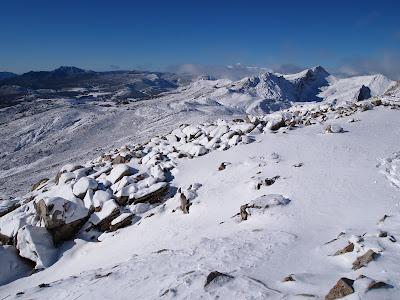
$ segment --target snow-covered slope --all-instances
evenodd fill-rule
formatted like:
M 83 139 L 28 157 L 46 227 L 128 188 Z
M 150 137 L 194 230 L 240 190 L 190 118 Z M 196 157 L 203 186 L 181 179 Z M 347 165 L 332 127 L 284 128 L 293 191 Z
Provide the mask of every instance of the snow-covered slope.
M 379 75 L 363 76 L 359 76 L 341 79 L 337 79 L 333 78 L 330 85 L 322 89 L 324 90 L 318 95 L 329 103 L 334 101 L 338 103 L 347 101 L 352 102 L 356 100 L 359 94 L 360 88 L 363 86 L 370 88 L 370 93 L 372 97 L 377 96 L 381 96 L 388 90 L 395 85 L 395 82 L 382 75 L 378 74 Z
M 400 119 L 398 104 L 365 101 L 341 107 L 323 104 L 311 104 L 293 107 L 285 111 L 241 121 L 220 121 L 176 128 L 171 134 L 155 138 L 139 147 L 122 148 L 111 153 L 113 158 L 149 148 L 153 154 L 138 158 L 133 157 L 127 165 L 141 173 L 148 167 L 173 165 L 167 179 L 173 192 L 179 187 L 190 204 L 188 214 L 183 213 L 181 193 L 156 204 L 148 205 L 136 204 L 123 208 L 135 215 L 130 226 L 92 238 L 84 233 L 60 246 L 56 263 L 42 271 L 0 287 L 0 298 L 13 299 L 92 299 L 99 298 L 122 299 L 216 299 L 296 299 L 325 297 L 340 278 L 348 278 L 346 286 L 339 287 L 340 292 L 349 294 L 348 299 L 396 299 L 399 292 L 400 255 L 398 249 L 400 237 L 400 213 L 398 205 Z M 53 196 L 63 193 L 58 185 L 48 181 L 29 195 L 38 200 L 49 193 Z M 60 171 L 83 175 L 90 163 L 109 166 L 107 157 L 88 161 L 81 172 L 70 164 Z M 105 179 L 115 182 L 115 172 L 100 168 L 94 177 L 98 183 L 106 184 Z M 327 125 L 335 125 L 339 133 L 326 133 Z M 370 259 L 359 260 L 364 255 L 369 255 Z M 207 151 L 200 151 L 203 142 Z M 155 170 L 151 176 L 161 176 Z M 135 184 L 127 179 L 123 183 Z

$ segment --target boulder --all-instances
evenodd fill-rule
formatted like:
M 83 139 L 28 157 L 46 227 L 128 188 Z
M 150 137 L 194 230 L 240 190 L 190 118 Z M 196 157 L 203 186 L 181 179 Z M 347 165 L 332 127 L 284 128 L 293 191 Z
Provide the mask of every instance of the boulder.
M 34 205 L 34 201 L 26 204 L 22 205 L 0 218 L 0 243 L 4 245 L 7 244 L 15 244 L 15 238 L 19 229 L 26 225 L 33 225 L 37 223 L 39 219 L 35 212 Z
M 60 178 L 63 173 L 67 173 L 67 172 L 71 173 L 81 168 L 84 168 L 80 165 L 76 164 L 67 164 L 63 166 L 57 174 L 55 178 L 55 183 L 58 184 Z
M 0 246 L 0 286 L 28 275 L 31 273 L 33 267 L 26 261 L 21 258 L 18 254 L 17 249 L 13 246 Z
M 76 176 L 74 173 L 70 172 L 64 172 L 66 173 L 61 173 L 57 180 L 56 181 L 57 184 L 64 184 L 68 183 L 77 177 Z
M 25 225 L 25 226 L 19 229 L 17 236 L 17 242 L 16 246 L 19 251 L 19 255 L 35 263 L 35 269 L 42 269 L 48 267 L 53 264 L 56 260 L 57 256 L 57 252 L 53 244 L 53 240 L 51 235 L 46 228 L 42 227 L 38 227 L 29 225 Z
M 119 154 L 117 156 L 112 159 L 112 163 L 113 165 L 120 164 L 124 164 L 129 162 L 131 158 L 131 156 L 130 155 L 122 156 Z
M 365 100 L 371 98 L 371 91 L 369 87 L 362 85 L 358 92 L 356 96 L 357 97 L 357 101 L 360 101 Z
M 160 182 L 154 184 L 147 188 L 142 189 L 137 192 L 132 194 L 132 199 L 130 199 L 130 202 L 135 204 L 138 203 L 148 202 L 151 203 L 157 203 L 161 201 L 167 193 L 169 189 L 169 185 L 165 182 Z
M 92 189 L 92 190 L 96 189 L 98 184 L 96 180 L 92 178 L 86 177 L 81 177 L 74 185 L 72 190 L 74 195 L 81 199 L 83 199 L 88 189 Z
M 46 199 L 42 199 L 34 203 L 36 212 L 42 223 L 42 220 L 46 228 L 52 233 L 55 245 L 61 241 L 70 239 L 81 227 L 86 222 L 89 211 L 81 200 L 77 198 L 75 199 L 69 200 L 59 197 L 54 197 Z
M 363 267 L 367 266 L 367 264 L 376 259 L 379 255 L 379 254 L 375 252 L 371 249 L 369 249 L 366 253 L 361 256 L 360 256 L 353 262 L 353 266 L 352 268 L 353 270 L 357 270 Z
M 373 106 L 378 106 L 382 105 L 382 100 L 380 99 L 375 99 L 371 101 L 371 104 L 375 105 Z
M 133 174 L 133 170 L 128 165 L 124 164 L 117 164 L 119 165 L 115 165 L 108 176 L 107 179 L 108 180 L 113 184 L 120 180 L 122 177 L 131 175 Z
M 105 231 L 109 229 L 111 225 L 112 220 L 116 218 L 120 213 L 120 210 L 118 204 L 113 200 L 107 200 L 103 205 L 100 211 L 94 213 L 90 216 L 89 221 L 94 227 L 96 227 L 102 231 Z
M 94 193 L 93 198 L 93 205 L 95 209 L 95 211 L 100 211 L 100 210 L 104 203 L 112 198 L 112 193 L 109 191 L 98 190 Z
M 111 231 L 115 231 L 118 229 L 128 226 L 132 224 L 132 213 L 123 213 L 113 220 L 111 222 L 109 230 Z
M 353 285 L 354 281 L 350 279 L 342 277 L 344 278 L 340 278 L 336 284 L 329 292 L 325 297 L 325 300 L 333 300 L 342 298 L 355 292 L 354 291 Z
M 285 126 L 285 122 L 283 118 L 281 117 L 277 118 L 275 118 L 268 121 L 266 125 L 266 128 L 272 131 L 275 131 L 279 129 L 280 128 Z

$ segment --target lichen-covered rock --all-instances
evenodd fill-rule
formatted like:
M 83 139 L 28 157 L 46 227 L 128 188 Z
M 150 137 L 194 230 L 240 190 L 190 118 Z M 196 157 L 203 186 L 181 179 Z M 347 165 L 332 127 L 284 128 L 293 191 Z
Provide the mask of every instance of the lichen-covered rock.
M 333 300 L 342 298 L 355 292 L 354 291 L 353 285 L 354 281 L 350 279 L 342 277 L 344 278 L 340 278 L 336 284 L 329 292 L 325 297 L 325 300 Z
M 367 266 L 367 264 L 376 259 L 379 255 L 379 254 L 375 252 L 371 249 L 369 249 L 366 253 L 361 256 L 360 256 L 353 262 L 353 266 L 352 268 L 353 270 L 357 270 L 363 267 Z
M 17 236 L 17 241 L 16 246 L 19 251 L 20 256 L 26 258 L 35 263 L 35 269 L 42 269 L 50 266 L 55 262 L 57 253 L 54 247 L 53 240 L 51 235 L 46 228 L 27 225 L 19 229 Z

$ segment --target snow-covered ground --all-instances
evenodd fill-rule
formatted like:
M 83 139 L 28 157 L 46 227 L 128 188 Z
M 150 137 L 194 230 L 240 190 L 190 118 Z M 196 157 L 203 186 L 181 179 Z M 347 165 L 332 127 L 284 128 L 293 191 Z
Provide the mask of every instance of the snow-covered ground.
M 347 295 L 347 299 L 395 299 L 400 292 L 400 213 L 399 209 L 400 175 L 400 129 L 398 84 L 380 75 L 337 79 L 318 67 L 291 75 L 267 73 L 233 82 L 229 80 L 199 80 L 153 99 L 122 104 L 109 102 L 62 99 L 28 102 L 0 110 L 0 133 L 3 138 L 0 148 L 0 195 L 9 200 L 0 203 L 0 299 L 138 299 L 295 299 L 318 298 L 334 299 Z M 373 99 L 357 102 L 361 89 L 368 89 Z
M 236 146 L 224 151 L 213 151 L 203 156 L 191 159 L 181 158 L 172 174 L 171 186 L 186 187 L 195 183 L 201 184 L 191 205 L 189 214 L 182 214 L 179 199 L 174 197 L 147 212 L 147 218 L 114 232 L 103 234 L 97 242 L 77 238 L 62 245 L 58 261 L 47 269 L 0 287 L 0 299 L 39 299 L 46 297 L 57 299 L 156 299 L 216 299 L 284 299 L 323 298 L 342 276 L 356 281 L 353 285 L 354 292 L 346 299 L 396 299 L 399 292 L 400 255 L 399 251 L 400 229 L 399 194 L 398 181 L 399 177 L 400 125 L 399 110 L 380 106 L 336 120 L 332 115 L 325 122 L 292 130 L 284 129 L 254 135 L 255 142 Z M 352 263 L 370 249 L 377 253 L 373 260 L 360 269 L 352 270 Z M 220 276 L 205 287 L 207 276 L 213 271 L 218 271 L 230 276 Z M 327 123 L 343 127 L 343 133 L 325 133 Z M 240 209 L 245 203 L 257 205 L 247 209 L 247 220 L 241 220 Z M 367 290 L 373 280 L 387 283 L 383 288 Z M 353 250 L 340 255 L 333 255 L 349 243 L 353 243 Z M 367 277 L 357 279 L 361 274 Z M 225 161 L 224 168 L 219 168 Z

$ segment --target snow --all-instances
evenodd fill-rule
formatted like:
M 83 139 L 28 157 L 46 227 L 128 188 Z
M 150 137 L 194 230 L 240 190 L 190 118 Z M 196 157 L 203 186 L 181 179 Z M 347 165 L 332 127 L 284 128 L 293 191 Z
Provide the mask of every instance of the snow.
M 22 260 L 18 255 L 16 248 L 12 246 L 7 245 L 5 246 L 0 246 L 0 266 L 1 264 L 0 273 L 0 286 L 8 283 L 19 278 L 29 275 L 32 268 L 29 264 Z

